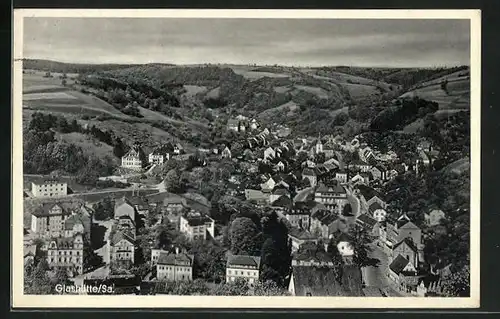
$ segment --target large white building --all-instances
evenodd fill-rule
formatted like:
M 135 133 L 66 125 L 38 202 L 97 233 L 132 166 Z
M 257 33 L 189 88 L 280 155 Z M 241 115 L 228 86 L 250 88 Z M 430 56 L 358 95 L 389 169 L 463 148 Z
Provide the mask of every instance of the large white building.
M 130 151 L 122 157 L 122 165 L 120 165 L 124 168 L 135 170 L 141 170 L 142 168 L 142 161 L 140 158 L 139 151 L 133 148 Z
M 32 192 L 33 196 L 39 198 L 44 197 L 48 197 L 67 196 L 67 183 L 54 180 L 46 180 L 41 182 L 32 182 Z
M 193 280 L 193 267 L 194 256 L 183 253 L 178 253 L 178 252 L 174 254 L 163 251 L 159 253 L 158 259 L 156 264 L 157 274 L 157 280 L 178 281 L 189 281 Z
M 50 268 L 54 270 L 60 268 L 66 269 L 68 273 L 71 277 L 83 273 L 83 239 L 82 234 L 78 233 L 71 237 L 65 237 L 53 238 L 49 243 L 47 249 L 47 255 L 46 259 Z
M 242 279 L 247 280 L 250 285 L 251 285 L 257 282 L 259 278 L 260 264 L 260 257 L 251 256 L 245 255 L 229 255 L 226 266 L 226 282 L 233 282 L 238 279 Z
M 213 219 L 209 217 L 198 212 L 192 211 L 180 217 L 180 231 L 185 234 L 188 239 L 193 240 L 206 240 L 208 233 L 214 239 L 215 228 L 215 223 Z

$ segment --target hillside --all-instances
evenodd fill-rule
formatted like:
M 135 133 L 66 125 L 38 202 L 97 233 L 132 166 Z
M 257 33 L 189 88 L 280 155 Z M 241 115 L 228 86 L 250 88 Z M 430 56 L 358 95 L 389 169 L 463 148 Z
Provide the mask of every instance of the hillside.
M 85 116 L 90 123 L 117 131 L 118 126 L 135 126 L 139 124 L 153 133 L 153 140 L 165 138 L 165 134 L 180 141 L 191 142 L 192 136 L 207 137 L 209 122 L 218 116 L 223 122 L 229 116 L 239 114 L 257 118 L 265 127 L 274 123 L 290 125 L 297 134 L 316 134 L 320 132 L 346 129 L 344 125 L 350 125 L 349 131 L 355 132 L 361 123 L 367 124 L 397 98 L 418 97 L 439 103 L 438 113 L 452 111 L 469 107 L 469 81 L 466 68 L 405 69 L 338 67 L 301 68 L 276 66 L 224 65 L 186 65 L 182 66 L 159 64 L 131 65 L 78 65 L 39 60 L 25 61 L 25 67 L 39 68 L 35 74 L 26 74 L 23 88 L 25 95 L 25 107 L 29 109 Z M 49 78 L 44 77 L 45 71 L 79 71 L 86 74 L 72 75 L 63 86 L 57 76 Z M 413 132 L 421 126 L 421 121 L 409 126 L 408 131 Z M 441 82 L 447 81 L 446 91 L 442 89 Z M 353 106 L 357 108 L 356 115 L 352 112 Z

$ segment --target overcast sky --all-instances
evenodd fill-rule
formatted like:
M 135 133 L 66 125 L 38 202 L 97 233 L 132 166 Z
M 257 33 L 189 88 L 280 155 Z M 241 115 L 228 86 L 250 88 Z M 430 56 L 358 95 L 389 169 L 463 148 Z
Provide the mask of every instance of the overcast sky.
M 327 65 L 421 67 L 460 65 L 469 65 L 470 55 L 470 20 L 399 20 L 279 19 L 221 19 L 129 18 L 24 18 L 24 57 L 79 63 L 163 63 L 186 64 L 211 63 L 246 64 L 250 63 L 310 66 Z

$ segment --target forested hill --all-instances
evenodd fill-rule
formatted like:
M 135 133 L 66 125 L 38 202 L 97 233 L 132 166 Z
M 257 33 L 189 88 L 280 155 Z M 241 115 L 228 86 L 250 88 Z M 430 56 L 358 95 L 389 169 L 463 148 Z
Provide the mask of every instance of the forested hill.
M 154 115 L 153 111 L 179 121 L 191 122 L 191 119 L 207 124 L 217 118 L 223 121 L 239 114 L 257 118 L 262 125 L 280 124 L 288 126 L 296 133 L 302 135 L 341 132 L 351 135 L 365 128 L 384 129 L 383 122 L 400 114 L 401 99 L 418 97 L 425 100 L 415 107 L 408 104 L 402 108 L 408 110 L 401 121 L 392 123 L 391 129 L 401 130 L 407 126 L 419 129 L 423 115 L 441 110 L 468 109 L 469 86 L 468 67 L 440 68 L 427 69 L 336 67 L 320 67 L 316 68 L 273 66 L 229 65 L 178 65 L 156 64 L 132 65 L 113 65 L 69 64 L 43 60 L 25 60 L 23 68 L 41 70 L 48 72 L 75 72 L 80 74 L 78 82 L 84 86 L 77 88 L 104 100 L 126 115 L 140 118 L 146 114 Z M 437 102 L 438 105 L 428 106 L 426 101 Z M 391 109 L 380 116 L 387 108 Z

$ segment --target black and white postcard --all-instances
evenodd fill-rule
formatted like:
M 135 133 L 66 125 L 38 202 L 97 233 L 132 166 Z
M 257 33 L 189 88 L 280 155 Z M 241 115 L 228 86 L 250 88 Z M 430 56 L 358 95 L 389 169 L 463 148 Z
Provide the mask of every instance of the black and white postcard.
M 459 10 L 47 10 L 26 9 L 14 11 L 13 182 L 12 294 L 14 307 L 235 308 L 471 308 L 479 307 L 480 10 Z

